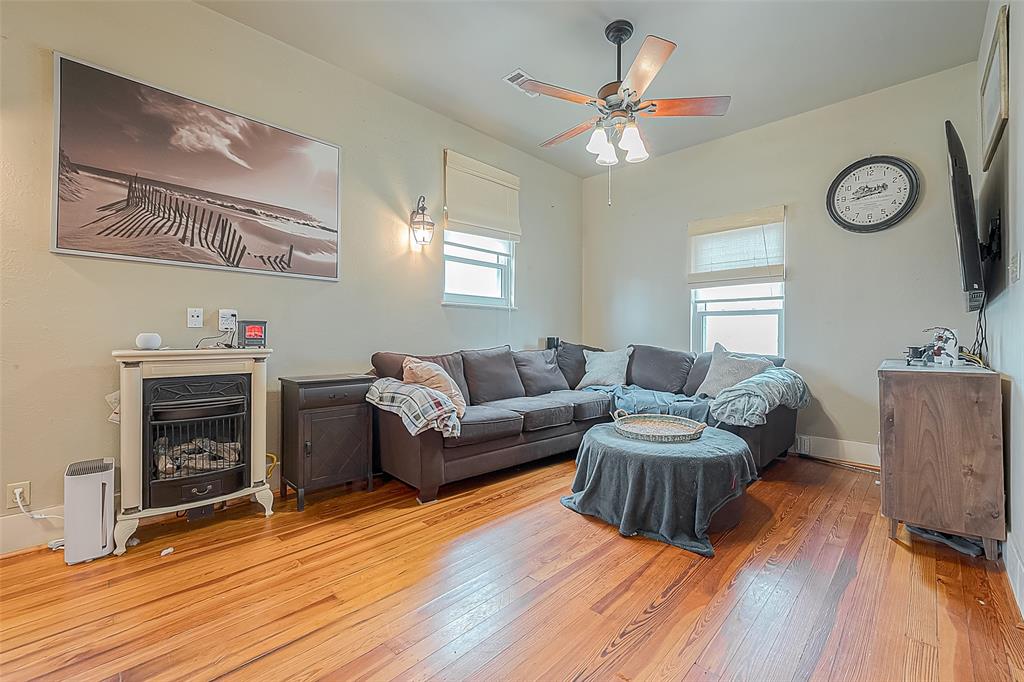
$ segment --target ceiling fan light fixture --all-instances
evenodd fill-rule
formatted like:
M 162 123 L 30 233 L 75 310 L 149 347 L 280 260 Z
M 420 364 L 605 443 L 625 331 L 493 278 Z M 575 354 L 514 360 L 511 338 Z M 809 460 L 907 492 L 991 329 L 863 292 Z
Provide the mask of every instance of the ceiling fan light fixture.
M 599 125 L 595 127 L 585 150 L 593 154 L 600 154 L 609 143 L 606 132 L 602 126 Z
M 638 163 L 646 160 L 649 158 L 649 154 L 641 141 L 639 148 L 632 149 L 628 151 L 625 160 L 629 163 Z
M 621 137 L 618 143 L 619 148 L 627 152 L 631 152 L 644 150 L 644 145 L 639 132 L 638 127 L 635 121 L 630 121 L 624 126 Z
M 600 152 L 596 160 L 596 164 L 603 166 L 612 166 L 617 164 L 618 160 L 614 146 L 609 142 Z

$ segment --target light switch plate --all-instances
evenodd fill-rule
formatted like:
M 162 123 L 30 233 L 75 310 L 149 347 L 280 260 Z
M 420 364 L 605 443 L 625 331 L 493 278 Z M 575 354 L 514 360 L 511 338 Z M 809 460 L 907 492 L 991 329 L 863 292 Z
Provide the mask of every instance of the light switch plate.
M 237 316 L 237 309 L 220 309 L 218 319 L 218 330 L 223 332 L 228 331 L 232 331 L 236 329 Z
M 202 328 L 204 325 L 203 319 L 204 313 L 203 308 L 187 308 L 187 328 Z

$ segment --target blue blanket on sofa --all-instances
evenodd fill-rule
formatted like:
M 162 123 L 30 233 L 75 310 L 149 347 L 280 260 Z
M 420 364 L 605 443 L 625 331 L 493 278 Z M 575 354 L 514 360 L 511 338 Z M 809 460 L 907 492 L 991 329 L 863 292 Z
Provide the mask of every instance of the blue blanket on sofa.
M 780 405 L 799 410 L 808 404 L 810 395 L 806 384 L 800 375 L 786 368 L 772 367 L 721 392 L 714 400 L 703 395 L 689 396 L 651 390 L 634 385 L 590 386 L 582 390 L 603 392 L 610 396 L 612 411 L 621 409 L 628 413 L 665 414 L 680 416 L 716 426 L 723 423 L 739 426 L 754 427 L 765 423 L 767 414 Z

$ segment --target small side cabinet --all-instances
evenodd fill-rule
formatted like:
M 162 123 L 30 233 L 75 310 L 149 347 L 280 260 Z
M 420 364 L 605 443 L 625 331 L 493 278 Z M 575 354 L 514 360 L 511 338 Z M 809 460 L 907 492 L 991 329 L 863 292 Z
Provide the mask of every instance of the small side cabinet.
M 365 479 L 368 491 L 373 489 L 372 466 L 372 412 L 364 397 L 375 378 L 366 375 L 337 374 L 331 375 L 280 378 L 282 389 L 281 414 L 282 446 L 281 498 L 286 499 L 289 486 L 297 492 L 297 511 L 303 511 L 305 492 Z

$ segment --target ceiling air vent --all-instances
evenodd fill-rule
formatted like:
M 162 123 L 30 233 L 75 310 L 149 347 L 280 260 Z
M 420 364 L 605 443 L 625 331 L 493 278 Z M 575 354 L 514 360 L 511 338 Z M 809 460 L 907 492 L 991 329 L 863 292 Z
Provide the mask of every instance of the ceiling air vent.
M 505 77 L 504 76 L 504 81 L 521 92 L 531 97 L 537 97 L 538 93 L 522 90 L 518 83 L 532 79 L 532 77 L 524 71 L 520 69 L 517 69 Z

